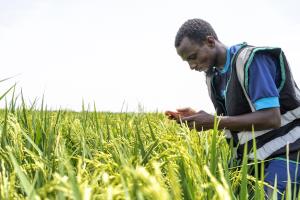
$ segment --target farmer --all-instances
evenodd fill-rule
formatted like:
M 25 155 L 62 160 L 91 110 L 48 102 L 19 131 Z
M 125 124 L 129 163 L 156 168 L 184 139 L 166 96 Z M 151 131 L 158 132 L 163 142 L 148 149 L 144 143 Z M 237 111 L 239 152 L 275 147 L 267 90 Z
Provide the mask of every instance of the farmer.
M 226 138 L 233 141 L 236 146 L 238 144 L 237 154 L 241 156 L 246 142 L 248 143 L 248 147 L 251 148 L 253 142 L 252 125 L 255 131 L 254 137 L 257 145 L 257 159 L 262 160 L 273 158 L 266 163 L 265 174 L 266 174 L 265 181 L 273 186 L 277 175 L 277 187 L 280 192 L 284 192 L 286 187 L 287 179 L 287 173 L 286 154 L 288 153 L 290 161 L 289 164 L 291 180 L 300 183 L 300 165 L 298 171 L 299 173 L 295 176 L 297 166 L 296 162 L 300 145 L 300 92 L 296 85 L 291 73 L 288 63 L 284 54 L 280 48 L 260 47 L 256 47 L 250 46 L 244 43 L 228 47 L 221 42 L 211 25 L 207 22 L 201 19 L 192 19 L 185 22 L 180 28 L 177 33 L 175 41 L 175 45 L 178 55 L 189 64 L 191 70 L 193 70 L 205 73 L 207 86 L 209 94 L 216 111 L 220 129 L 225 129 Z M 188 124 L 191 128 L 195 127 L 198 131 L 212 129 L 214 124 L 214 116 L 202 110 L 197 112 L 190 108 L 183 108 L 176 111 L 166 111 L 166 115 L 170 118 Z M 267 195 L 271 195 L 272 189 L 265 188 Z M 250 152 L 247 156 L 252 160 L 255 156 Z M 287 144 L 289 152 L 287 152 Z

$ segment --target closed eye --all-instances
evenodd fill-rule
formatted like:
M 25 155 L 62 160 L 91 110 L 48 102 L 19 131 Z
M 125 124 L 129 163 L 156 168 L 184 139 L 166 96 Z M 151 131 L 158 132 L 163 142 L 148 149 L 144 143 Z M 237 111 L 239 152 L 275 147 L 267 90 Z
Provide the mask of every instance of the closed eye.
M 195 60 L 197 58 L 197 54 L 195 53 L 192 54 L 187 57 L 187 60 Z

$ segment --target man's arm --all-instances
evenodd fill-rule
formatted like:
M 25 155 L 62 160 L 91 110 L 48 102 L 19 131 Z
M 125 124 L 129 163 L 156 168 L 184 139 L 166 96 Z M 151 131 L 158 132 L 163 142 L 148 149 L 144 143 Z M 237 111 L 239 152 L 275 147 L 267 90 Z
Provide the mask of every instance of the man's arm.
M 281 124 L 280 112 L 280 108 L 268 108 L 270 109 L 265 109 L 256 111 L 254 112 L 236 116 L 226 116 L 220 117 L 220 122 L 219 127 L 229 129 L 233 131 L 251 131 L 252 129 L 252 125 L 254 125 L 254 130 L 259 131 L 259 130 L 274 129 L 279 128 Z
M 259 110 L 254 112 L 241 115 L 233 116 L 217 116 L 220 121 L 219 125 L 219 129 L 223 129 L 225 128 L 234 131 L 252 131 L 252 125 L 254 125 L 254 130 L 258 131 L 261 130 L 279 128 L 281 124 L 280 112 L 279 108 L 271 108 L 267 109 Z M 214 125 L 214 116 L 207 113 L 203 111 L 199 111 L 197 114 L 187 117 L 180 118 L 182 122 L 187 124 L 190 128 L 194 128 L 194 127 L 198 130 L 205 130 L 212 129 Z

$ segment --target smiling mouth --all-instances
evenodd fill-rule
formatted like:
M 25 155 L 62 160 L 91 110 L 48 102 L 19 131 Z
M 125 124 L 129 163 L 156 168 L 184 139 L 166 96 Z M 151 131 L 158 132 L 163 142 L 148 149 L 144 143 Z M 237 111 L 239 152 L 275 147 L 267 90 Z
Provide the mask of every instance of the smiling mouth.
M 200 72 L 207 72 L 208 68 L 199 66 L 196 66 L 193 70 Z
M 194 69 L 195 71 L 199 71 L 200 72 L 204 71 L 202 67 L 198 66 L 197 65 Z

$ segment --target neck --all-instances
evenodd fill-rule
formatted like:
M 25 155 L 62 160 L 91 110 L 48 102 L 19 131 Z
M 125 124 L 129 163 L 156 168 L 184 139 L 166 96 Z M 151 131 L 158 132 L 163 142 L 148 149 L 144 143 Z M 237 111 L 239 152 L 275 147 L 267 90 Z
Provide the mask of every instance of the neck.
M 225 45 L 220 42 L 216 43 L 216 54 L 215 67 L 219 69 L 222 69 L 224 66 L 226 62 L 227 53 L 226 55 L 226 53 L 227 49 Z

